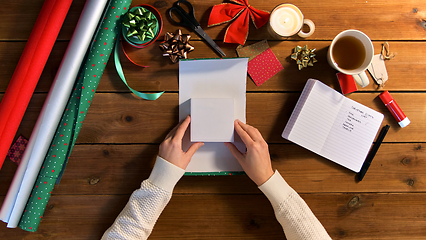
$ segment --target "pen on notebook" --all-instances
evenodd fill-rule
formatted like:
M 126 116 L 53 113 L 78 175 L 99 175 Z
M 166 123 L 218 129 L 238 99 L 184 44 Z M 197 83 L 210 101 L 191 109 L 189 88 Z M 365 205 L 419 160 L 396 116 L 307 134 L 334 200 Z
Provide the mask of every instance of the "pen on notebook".
M 387 125 L 385 126 L 384 126 L 379 134 L 379 135 L 376 142 L 372 148 L 365 161 L 360 171 L 357 175 L 359 181 L 363 181 L 362 180 L 366 173 L 371 163 L 386 135 L 390 127 L 391 126 Z

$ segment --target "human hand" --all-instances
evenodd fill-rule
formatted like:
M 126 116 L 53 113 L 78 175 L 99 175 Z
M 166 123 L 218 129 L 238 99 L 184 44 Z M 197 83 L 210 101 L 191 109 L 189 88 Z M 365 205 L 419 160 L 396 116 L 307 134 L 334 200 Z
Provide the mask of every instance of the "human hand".
M 177 126 L 170 131 L 163 142 L 160 144 L 159 151 L 159 156 L 171 163 L 185 170 L 194 154 L 200 147 L 205 144 L 201 142 L 193 143 L 185 153 L 182 149 L 182 139 L 186 130 L 188 127 L 191 120 L 189 115 L 184 120 L 180 122 Z
M 268 145 L 264 139 L 259 131 L 255 128 L 247 124 L 245 124 L 239 120 L 235 120 L 234 127 L 238 135 L 239 135 L 246 146 L 247 150 L 246 153 L 242 153 L 238 150 L 234 144 L 230 143 L 224 143 L 229 149 L 234 156 L 239 162 L 248 176 L 259 186 L 266 182 L 274 173 L 271 163 L 269 152 Z

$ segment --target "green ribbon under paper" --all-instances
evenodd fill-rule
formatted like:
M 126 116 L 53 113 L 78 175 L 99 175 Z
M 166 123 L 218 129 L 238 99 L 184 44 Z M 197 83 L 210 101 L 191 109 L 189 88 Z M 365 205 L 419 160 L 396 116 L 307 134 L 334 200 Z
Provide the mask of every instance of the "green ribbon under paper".
M 113 0 L 106 9 L 104 16 L 96 34 L 85 61 L 81 67 L 75 86 L 54 137 L 35 184 L 20 221 L 19 227 L 27 231 L 35 232 L 39 225 L 55 184 L 60 178 L 64 170 L 72 150 L 75 143 L 92 100 L 111 53 L 115 45 L 116 39 L 120 30 L 120 17 L 127 12 L 132 0 Z

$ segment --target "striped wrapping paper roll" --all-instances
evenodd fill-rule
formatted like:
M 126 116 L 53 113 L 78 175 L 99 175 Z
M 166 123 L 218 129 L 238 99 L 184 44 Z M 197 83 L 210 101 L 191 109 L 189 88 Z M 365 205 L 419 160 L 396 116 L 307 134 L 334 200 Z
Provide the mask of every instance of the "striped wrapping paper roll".
M 58 35 L 62 25 L 70 7 L 72 0 L 46 0 L 43 5 L 17 66 L 11 79 L 5 94 L 0 104 L 0 167 L 1 167 L 21 122 L 27 107 L 46 63 Z
M 2 206 L 0 213 L 0 219 L 8 223 L 8 227 L 12 228 L 17 227 L 39 172 L 64 111 L 83 61 L 104 11 L 108 0 L 88 0 L 84 7 L 71 39 L 54 80 L 32 133 L 20 163 Z
M 36 231 L 38 227 L 55 183 L 63 171 L 77 138 L 101 77 L 114 46 L 118 34 L 120 30 L 120 17 L 127 12 L 131 2 L 130 0 L 112 0 L 105 13 L 89 52 L 87 58 L 80 71 L 77 81 L 59 125 L 32 191 L 18 227 L 28 231 Z

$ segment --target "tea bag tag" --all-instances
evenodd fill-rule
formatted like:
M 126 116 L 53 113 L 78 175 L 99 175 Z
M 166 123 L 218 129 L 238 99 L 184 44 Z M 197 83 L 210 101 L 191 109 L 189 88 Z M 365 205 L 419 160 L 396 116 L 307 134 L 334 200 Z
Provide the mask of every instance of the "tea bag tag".
M 388 79 L 388 75 L 385 64 L 385 61 L 381 54 L 378 54 L 374 56 L 372 62 L 368 68 L 367 69 L 371 75 L 372 77 L 379 86 L 383 87 L 385 83 Z

